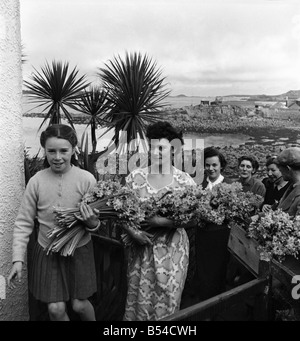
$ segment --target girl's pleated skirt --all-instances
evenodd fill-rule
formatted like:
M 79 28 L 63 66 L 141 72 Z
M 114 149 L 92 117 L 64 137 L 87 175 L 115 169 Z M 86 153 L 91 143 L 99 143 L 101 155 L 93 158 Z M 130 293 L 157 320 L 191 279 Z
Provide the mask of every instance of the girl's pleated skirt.
M 93 247 L 92 240 L 87 243 L 87 244 L 76 249 L 73 256 L 62 256 L 58 253 L 50 253 L 48 256 L 38 241 L 34 247 L 32 261 L 33 262 L 31 272 L 29 276 L 29 289 L 35 298 L 46 303 L 61 302 L 65 302 L 71 299 L 86 299 L 93 295 L 97 290 L 96 275 Z

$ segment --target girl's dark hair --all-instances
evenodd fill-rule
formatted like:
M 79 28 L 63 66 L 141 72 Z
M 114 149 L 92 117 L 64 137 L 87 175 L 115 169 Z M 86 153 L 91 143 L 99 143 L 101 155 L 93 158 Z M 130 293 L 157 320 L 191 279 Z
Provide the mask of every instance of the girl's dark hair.
M 179 139 L 182 145 L 184 144 L 183 135 L 182 131 L 177 131 L 169 122 L 165 121 L 160 121 L 150 125 L 147 127 L 146 136 L 149 140 L 154 139 L 160 139 L 164 138 L 168 140 L 170 142 L 175 139 Z
M 212 157 L 218 157 L 219 160 L 221 165 L 221 168 L 223 171 L 227 164 L 227 162 L 223 154 L 217 149 L 211 146 L 212 147 L 208 147 L 204 148 L 204 163 L 206 159 Z
M 238 166 L 240 166 L 241 162 L 245 160 L 250 161 L 252 166 L 254 170 L 254 173 L 252 174 L 255 174 L 259 168 L 259 164 L 255 157 L 251 156 L 242 156 L 238 158 Z
M 74 149 L 77 145 L 78 141 L 76 132 L 73 128 L 67 125 L 63 124 L 53 124 L 49 126 L 48 126 L 45 131 L 42 132 L 40 138 L 40 143 L 43 148 L 45 148 L 46 142 L 48 138 L 54 137 L 63 139 L 69 141 Z M 73 154 L 71 159 L 71 163 L 77 166 L 78 166 L 78 162 L 75 158 L 74 154 Z M 49 167 L 49 164 L 46 157 L 44 161 L 44 166 L 45 168 Z
M 46 141 L 48 138 L 55 137 L 67 140 L 69 141 L 73 148 L 77 145 L 78 141 L 77 136 L 75 130 L 71 127 L 67 125 L 61 124 L 54 124 L 49 126 L 48 126 L 46 130 L 42 132 L 40 138 L 40 142 L 42 147 L 45 148 Z

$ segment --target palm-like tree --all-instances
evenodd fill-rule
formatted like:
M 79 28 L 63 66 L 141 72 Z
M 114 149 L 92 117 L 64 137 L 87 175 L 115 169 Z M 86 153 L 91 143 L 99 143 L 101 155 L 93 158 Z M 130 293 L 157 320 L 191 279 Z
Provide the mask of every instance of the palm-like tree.
M 162 113 L 162 108 L 168 104 L 162 102 L 169 94 L 171 90 L 166 90 L 164 82 L 165 78 L 155 62 L 146 55 L 142 56 L 141 53 L 126 53 L 125 61 L 119 56 L 106 63 L 104 68 L 99 68 L 98 75 L 103 83 L 103 87 L 107 90 L 109 102 L 112 104 L 112 109 L 103 118 L 110 123 L 105 133 L 114 128 L 114 134 L 111 143 L 121 150 L 127 142 L 127 147 L 131 141 L 140 139 L 145 140 L 145 131 L 148 124 L 159 120 Z M 127 133 L 127 139 L 122 141 L 119 136 L 122 131 Z M 148 149 L 147 144 L 143 144 L 146 151 Z M 137 144 L 133 147 L 137 148 Z
M 96 150 L 97 143 L 96 132 L 98 126 L 104 126 L 106 122 L 103 118 L 108 112 L 110 109 L 110 105 L 107 99 L 107 92 L 103 89 L 97 86 L 91 86 L 88 90 L 84 90 L 84 92 L 75 103 L 81 112 L 89 116 L 89 121 L 88 121 L 86 129 L 90 126 L 91 130 L 92 150 L 92 154 L 95 154 Z
M 41 73 L 34 68 L 35 71 L 32 75 L 30 81 L 25 81 L 24 84 L 28 91 L 27 95 L 32 103 L 40 103 L 34 109 L 40 107 L 46 107 L 41 111 L 46 113 L 45 117 L 39 128 L 49 119 L 49 125 L 61 122 L 63 112 L 70 125 L 74 128 L 71 115 L 67 107 L 77 110 L 74 104 L 75 100 L 80 96 L 82 92 L 89 84 L 86 80 L 86 76 L 84 75 L 78 78 L 78 71 L 76 67 L 69 73 L 69 63 L 65 61 L 65 63 L 53 61 L 51 66 L 47 61 L 44 67 L 41 68 Z

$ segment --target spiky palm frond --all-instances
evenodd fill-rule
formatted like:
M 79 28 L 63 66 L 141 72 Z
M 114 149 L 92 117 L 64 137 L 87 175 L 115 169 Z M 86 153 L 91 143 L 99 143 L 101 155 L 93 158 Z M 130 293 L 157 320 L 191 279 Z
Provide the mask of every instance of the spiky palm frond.
M 61 110 L 68 121 L 73 128 L 72 116 L 68 109 L 71 108 L 77 110 L 76 106 L 74 104 L 75 100 L 81 95 L 81 92 L 90 84 L 86 81 L 86 77 L 85 75 L 78 77 L 78 70 L 76 66 L 69 73 L 69 62 L 64 63 L 53 61 L 51 65 L 47 62 L 40 72 L 35 67 L 30 81 L 25 81 L 24 84 L 28 91 L 27 97 L 28 95 L 30 103 L 39 103 L 34 109 L 44 107 L 42 112 L 46 112 L 45 117 L 39 128 L 39 130 L 48 119 L 50 120 L 49 125 L 56 123 L 61 123 L 62 115 Z
M 89 116 L 89 118 L 86 129 L 90 126 L 91 130 L 91 136 L 93 149 L 91 153 L 95 153 L 96 149 L 97 142 L 96 133 L 98 126 L 104 126 L 109 123 L 104 119 L 105 114 L 110 110 L 111 106 L 107 99 L 107 92 L 99 87 L 93 86 L 87 90 L 84 90 L 84 93 L 75 102 L 80 112 Z
M 161 109 L 168 104 L 161 102 L 169 95 L 170 91 L 165 89 L 164 78 L 161 71 L 155 62 L 146 55 L 142 56 L 140 52 L 131 54 L 127 53 L 124 60 L 119 56 L 106 63 L 104 68 L 99 68 L 98 74 L 108 94 L 108 99 L 112 106 L 112 110 L 105 115 L 104 119 L 111 123 L 107 128 L 106 133 L 114 128 L 114 134 L 112 141 L 118 148 L 122 144 L 128 144 L 132 141 L 140 139 L 145 140 L 145 133 L 147 125 L 161 119 Z M 120 134 L 123 131 L 125 135 L 125 140 L 121 141 Z M 143 147 L 147 148 L 147 144 Z

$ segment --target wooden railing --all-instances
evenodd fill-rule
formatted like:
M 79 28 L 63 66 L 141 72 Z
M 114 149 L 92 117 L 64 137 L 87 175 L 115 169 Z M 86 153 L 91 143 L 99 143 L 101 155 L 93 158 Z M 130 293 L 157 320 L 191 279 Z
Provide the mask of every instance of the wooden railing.
M 216 296 L 204 301 L 179 311 L 176 313 L 160 321 L 202 321 L 210 318 L 224 311 L 237 304 L 242 300 L 250 296 L 254 295 L 264 303 L 263 294 L 264 296 L 264 290 L 268 282 L 268 278 L 258 278 Z M 267 305 L 262 303 L 261 316 L 266 316 L 261 319 L 267 319 Z
M 198 321 L 210 319 L 214 316 L 233 307 L 240 302 L 250 297 L 254 298 L 255 312 L 255 320 L 272 320 L 272 297 L 274 293 L 287 302 L 294 309 L 296 318 L 300 321 L 300 299 L 293 298 L 291 293 L 297 283 L 292 282 L 293 277 L 300 274 L 300 262 L 292 257 L 287 257 L 283 263 L 273 261 L 269 263 L 260 261 L 255 241 L 246 237 L 245 231 L 237 226 L 231 231 L 228 247 L 231 254 L 251 272 L 257 278 L 209 299 L 181 310 L 161 321 Z M 98 289 L 92 300 L 96 310 L 97 321 L 120 321 L 124 312 L 126 293 L 126 259 L 122 243 L 116 239 L 108 236 L 95 235 L 92 236 L 94 247 L 96 265 Z M 48 320 L 46 305 L 37 301 L 29 294 L 30 319 L 35 321 Z M 30 243 L 28 250 L 28 265 L 30 269 L 31 260 Z M 36 235 L 31 235 L 32 242 L 36 240 Z M 76 315 L 72 315 L 73 319 L 77 319 Z
M 261 261 L 257 249 L 257 244 L 254 240 L 247 237 L 245 231 L 237 226 L 232 228 L 228 246 L 230 253 L 253 274 L 256 278 L 244 284 L 204 301 L 179 311 L 161 321 L 195 321 L 208 320 L 213 316 L 232 307 L 244 300 L 250 297 L 254 298 L 255 320 L 274 320 L 273 301 L 274 295 L 283 300 L 294 310 L 296 320 L 300 320 L 300 298 L 296 299 L 291 295 L 293 288 L 295 292 L 296 280 L 292 281 L 293 277 L 300 274 L 300 261 L 292 257 L 286 257 L 285 261 L 281 263 L 275 260 L 269 262 Z M 298 293 L 300 296 L 300 287 Z

